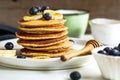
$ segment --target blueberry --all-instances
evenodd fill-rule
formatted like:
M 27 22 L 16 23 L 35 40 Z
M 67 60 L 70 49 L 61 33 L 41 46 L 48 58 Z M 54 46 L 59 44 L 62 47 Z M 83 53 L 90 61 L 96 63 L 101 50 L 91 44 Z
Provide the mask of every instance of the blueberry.
M 48 10 L 49 8 L 49 6 L 42 6 L 41 11 Z
M 109 52 L 112 48 L 110 47 L 106 47 L 102 50 L 105 50 L 108 54 Z
M 118 45 L 119 50 L 120 52 L 120 42 Z
M 74 71 L 70 73 L 70 78 L 73 80 L 79 80 L 81 78 L 81 74 L 77 71 Z
M 42 7 L 38 6 L 36 6 L 39 12 L 40 11 L 41 12 L 42 11 Z
M 98 53 L 102 54 L 106 54 L 108 53 L 104 50 L 99 50 Z
M 27 57 L 21 54 L 20 54 L 16 56 L 18 57 L 17 58 L 25 59 Z
M 112 48 L 115 49 L 119 50 L 119 48 L 117 47 Z
M 50 13 L 45 13 L 43 16 L 44 19 L 46 20 L 50 20 L 52 17 Z
M 109 51 L 109 55 L 118 56 L 120 56 L 120 54 L 119 50 L 115 49 L 113 49 Z
M 12 42 L 7 42 L 4 47 L 8 50 L 12 50 L 14 46 Z
M 36 6 L 33 7 L 29 9 L 29 13 L 32 15 L 36 15 L 37 12 L 39 12 L 39 8 Z

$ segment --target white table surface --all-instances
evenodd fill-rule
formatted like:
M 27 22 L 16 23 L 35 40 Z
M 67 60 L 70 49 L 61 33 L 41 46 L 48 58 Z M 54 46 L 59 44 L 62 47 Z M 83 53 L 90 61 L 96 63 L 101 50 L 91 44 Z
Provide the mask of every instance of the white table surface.
M 104 80 L 104 78 L 102 78 L 100 71 L 94 59 L 94 57 L 93 57 L 88 65 L 86 65 L 82 67 L 73 69 L 61 70 L 52 70 L 48 71 L 34 70 L 25 70 L 15 69 L 9 68 L 2 66 L 0 66 L 0 78 L 1 78 L 0 80 L 70 80 L 70 77 L 69 76 L 71 72 L 75 71 L 79 71 L 81 73 L 82 79 L 80 80 Z M 81 38 L 79 39 L 84 40 L 88 40 L 93 39 L 91 35 L 87 35 Z

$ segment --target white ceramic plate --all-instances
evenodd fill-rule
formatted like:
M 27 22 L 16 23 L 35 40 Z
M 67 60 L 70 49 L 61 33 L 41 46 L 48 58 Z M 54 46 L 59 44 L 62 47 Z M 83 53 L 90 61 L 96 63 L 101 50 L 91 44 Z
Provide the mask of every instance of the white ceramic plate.
M 71 60 L 67 61 L 64 62 L 59 59 L 61 58 L 57 58 L 43 59 L 35 59 L 29 58 L 23 59 L 19 59 L 15 57 L 4 57 L 0 56 L 0 65 L 13 68 L 26 69 L 37 69 L 44 70 L 59 69 L 66 69 L 80 67 L 86 65 L 90 62 L 91 56 L 92 55 L 87 55 L 89 56 L 83 56 L 72 58 Z M 72 47 L 76 50 L 83 48 L 86 43 L 86 41 L 84 40 L 82 40 L 74 38 L 69 38 L 71 39 L 75 42 L 73 46 Z M 7 43 L 5 42 L 13 42 L 15 47 L 14 48 L 15 50 L 16 48 L 19 53 L 19 49 L 22 48 L 21 46 L 16 43 L 16 40 L 18 39 L 9 39 L 11 40 L 1 41 L 0 44 L 0 48 L 3 49 L 5 44 Z

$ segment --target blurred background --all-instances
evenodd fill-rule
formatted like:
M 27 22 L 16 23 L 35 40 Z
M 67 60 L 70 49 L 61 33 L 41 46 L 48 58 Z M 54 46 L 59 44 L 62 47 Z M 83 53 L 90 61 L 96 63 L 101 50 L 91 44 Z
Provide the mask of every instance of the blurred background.
M 90 11 L 90 19 L 101 17 L 114 19 L 120 19 L 120 9 L 119 11 L 120 0 L 0 0 L 0 24 L 4 24 L 8 25 L 12 27 L 18 27 L 17 21 L 23 17 L 26 13 L 27 15 L 27 11 L 33 6 L 40 5 L 38 6 L 42 5 L 41 6 L 45 5 L 50 6 L 51 9 L 75 9 L 79 10 L 82 9 L 86 9 Z M 90 29 L 88 24 L 88 28 L 86 32 L 86 33 L 90 33 Z

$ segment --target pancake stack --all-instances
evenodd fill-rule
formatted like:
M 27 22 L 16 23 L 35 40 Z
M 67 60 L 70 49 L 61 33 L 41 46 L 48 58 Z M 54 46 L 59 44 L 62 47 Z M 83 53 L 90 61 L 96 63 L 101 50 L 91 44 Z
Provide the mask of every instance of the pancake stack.
M 23 46 L 25 48 L 21 49 L 21 54 L 26 56 L 29 57 L 36 57 L 43 58 L 44 55 L 44 58 L 48 58 L 59 57 L 65 54 L 69 54 L 70 53 L 72 49 L 70 48 L 73 44 L 73 42 L 69 41 L 69 39 L 67 35 L 68 33 L 67 29 L 69 29 L 63 24 L 67 21 L 62 17 L 61 16 L 63 14 L 57 13 L 51 10 L 44 10 L 44 12 L 46 11 L 50 13 L 50 15 L 52 11 L 52 17 L 53 15 L 54 17 L 54 19 L 52 19 L 52 18 L 48 20 L 44 19 L 44 17 L 42 16 L 41 18 L 33 19 L 33 18 L 37 16 L 41 16 L 41 14 L 37 15 L 33 15 L 31 20 L 31 16 L 27 17 L 27 20 L 25 17 L 27 16 L 24 16 L 24 18 L 25 19 L 21 20 L 18 22 L 20 26 L 19 27 L 20 30 L 17 33 L 16 31 L 16 36 L 19 38 L 17 42 L 19 44 Z M 43 13 L 42 11 L 42 15 L 45 15 Z M 53 13 L 53 12 L 55 13 L 54 15 Z

